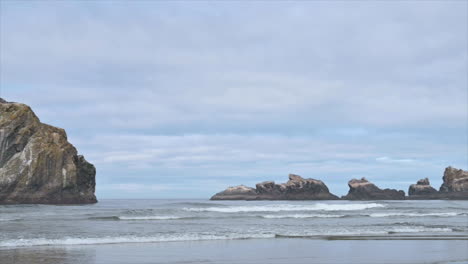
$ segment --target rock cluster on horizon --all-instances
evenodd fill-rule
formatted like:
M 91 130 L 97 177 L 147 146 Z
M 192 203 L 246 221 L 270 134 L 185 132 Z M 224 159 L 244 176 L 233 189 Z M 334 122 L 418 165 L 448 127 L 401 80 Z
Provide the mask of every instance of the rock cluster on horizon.
M 298 175 L 290 174 L 288 183 L 277 184 L 272 181 L 268 181 L 256 184 L 256 189 L 242 185 L 234 187 L 230 187 L 223 191 L 214 195 L 210 200 L 335 200 L 340 198 L 330 193 L 328 188 L 322 181 L 313 179 L 305 179 Z
M 443 183 L 438 191 L 429 185 L 429 181 L 427 178 L 419 181 L 415 184 L 411 185 L 409 191 L 409 199 L 468 199 L 468 171 L 466 171 L 449 166 L 445 169 L 443 177 Z
M 347 200 L 401 200 L 408 199 L 412 200 L 439 199 L 468 200 L 468 171 L 447 167 L 444 172 L 443 183 L 439 191 L 430 186 L 429 178 L 422 179 L 411 185 L 408 192 L 409 196 L 405 196 L 404 191 L 392 189 L 381 189 L 364 178 L 360 179 L 353 179 L 348 182 L 349 190 L 348 194 L 340 198 Z M 288 183 L 276 184 L 272 181 L 267 181 L 257 184 L 255 188 L 248 187 L 243 185 L 227 188 L 227 189 L 214 195 L 210 200 L 335 200 L 339 198 L 331 193 L 323 182 L 319 180 L 309 179 L 305 179 L 297 175 L 290 174 Z
M 75 147 L 67 141 L 67 135 L 63 129 L 41 123 L 29 106 L 18 103 L 8 102 L 0 98 L 0 204 L 71 204 L 96 203 L 95 190 L 95 167 L 86 161 L 83 156 L 77 154 Z

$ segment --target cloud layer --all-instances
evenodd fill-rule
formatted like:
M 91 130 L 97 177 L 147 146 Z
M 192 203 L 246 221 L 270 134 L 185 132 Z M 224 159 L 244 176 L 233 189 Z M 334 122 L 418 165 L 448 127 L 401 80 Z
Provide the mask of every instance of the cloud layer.
M 105 197 L 176 197 L 181 185 L 187 197 L 205 197 L 231 184 L 249 184 L 266 179 L 285 180 L 287 173 L 293 172 L 322 179 L 338 194 L 346 193 L 348 178 L 365 176 L 374 181 L 406 189 L 406 183 L 428 176 L 438 185 L 444 167 L 450 165 L 467 168 L 467 23 L 467 2 L 371 2 L 367 3 L 325 2 L 219 2 L 140 2 L 2 2 L 0 28 L 1 96 L 9 100 L 24 102 L 32 106 L 43 121 L 66 129 L 72 141 L 87 158 L 98 165 L 98 195 Z

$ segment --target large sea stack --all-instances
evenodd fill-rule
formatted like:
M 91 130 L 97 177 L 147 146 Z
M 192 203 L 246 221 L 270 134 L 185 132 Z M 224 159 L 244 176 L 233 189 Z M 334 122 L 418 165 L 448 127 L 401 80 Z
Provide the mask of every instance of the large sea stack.
M 443 183 L 440 188 L 440 192 L 450 193 L 457 192 L 468 192 L 468 171 L 465 171 L 461 169 L 457 169 L 450 166 L 445 169 L 445 170 L 443 178 Z
M 443 177 L 443 183 L 440 188 L 439 192 L 441 196 L 445 198 L 452 199 L 468 199 L 468 172 L 461 169 L 457 169 L 450 166 L 445 169 Z
M 405 199 L 405 195 L 404 191 L 392 189 L 381 189 L 363 177 L 361 180 L 353 179 L 348 182 L 348 185 L 350 189 L 347 195 L 342 197 L 342 199 L 349 200 L 401 200 Z
M 214 195 L 210 200 L 335 200 L 340 198 L 330 193 L 328 188 L 322 181 L 313 179 L 305 179 L 298 175 L 290 174 L 288 183 L 276 184 L 272 181 L 268 181 L 256 184 L 256 189 L 242 185 L 234 187 L 230 187 L 223 191 Z
M 77 155 L 77 151 L 73 145 L 68 142 L 66 133 L 63 129 L 41 123 L 30 107 L 24 104 L 8 102 L 0 98 L 0 204 L 75 204 L 96 203 L 95 190 L 95 167 L 86 161 L 83 156 Z

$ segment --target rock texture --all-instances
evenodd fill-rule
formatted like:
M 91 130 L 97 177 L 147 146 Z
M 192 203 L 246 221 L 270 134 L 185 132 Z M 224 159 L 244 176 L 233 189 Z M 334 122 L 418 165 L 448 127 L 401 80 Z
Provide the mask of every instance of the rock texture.
M 437 190 L 430 186 L 430 183 L 428 178 L 427 178 L 417 181 L 417 184 L 414 184 L 410 185 L 408 192 L 408 194 L 409 196 L 418 195 L 422 196 L 433 195 L 437 194 Z
M 338 197 L 330 193 L 328 188 L 322 181 L 313 179 L 305 179 L 298 175 L 290 174 L 288 183 L 278 184 L 272 181 L 268 181 L 256 184 L 256 189 L 244 186 L 230 187 L 224 191 L 216 194 L 210 200 L 332 200 L 339 199 Z
M 83 156 L 77 155 L 77 149 L 67 141 L 66 132 L 62 129 L 41 123 L 29 106 L 23 104 L 10 102 L 0 99 L 0 204 L 40 203 L 49 204 L 71 204 L 96 203 L 95 190 L 95 167 L 86 161 Z
M 443 178 L 443 183 L 440 188 L 440 192 L 448 193 L 459 192 L 468 192 L 468 171 L 466 171 L 459 169 L 454 168 L 449 166 L 445 170 Z
M 405 199 L 405 195 L 404 191 L 392 189 L 383 189 L 383 190 L 379 188 L 375 185 L 364 178 L 360 179 L 362 180 L 353 179 L 348 182 L 348 185 L 350 189 L 347 195 L 342 197 L 342 199 L 349 200 L 401 200 Z
M 443 183 L 440 188 L 437 198 L 440 199 L 467 200 L 468 200 L 468 172 L 461 169 L 457 169 L 450 166 L 445 169 L 443 177 Z

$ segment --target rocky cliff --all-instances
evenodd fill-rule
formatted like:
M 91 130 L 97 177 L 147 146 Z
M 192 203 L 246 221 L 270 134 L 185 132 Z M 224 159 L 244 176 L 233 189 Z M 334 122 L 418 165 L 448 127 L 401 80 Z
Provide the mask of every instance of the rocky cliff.
M 231 187 L 221 192 L 214 195 L 210 200 L 332 200 L 339 199 L 338 197 L 330 193 L 328 188 L 322 181 L 313 179 L 305 179 L 298 175 L 290 174 L 288 183 L 278 184 L 272 181 L 268 181 L 256 184 L 256 188 L 247 187 L 242 185 L 241 186 Z
M 95 190 L 95 167 L 86 161 L 83 156 L 77 155 L 77 151 L 73 145 L 68 142 L 66 132 L 62 129 L 41 123 L 29 106 L 23 104 L 10 102 L 0 99 L 0 204 L 38 203 L 49 204 L 71 204 L 96 203 Z
M 381 189 L 363 177 L 361 180 L 353 179 L 348 182 L 348 185 L 350 189 L 347 195 L 342 197 L 342 199 L 349 200 L 401 200 L 405 199 L 405 194 L 402 190 L 388 189 Z

